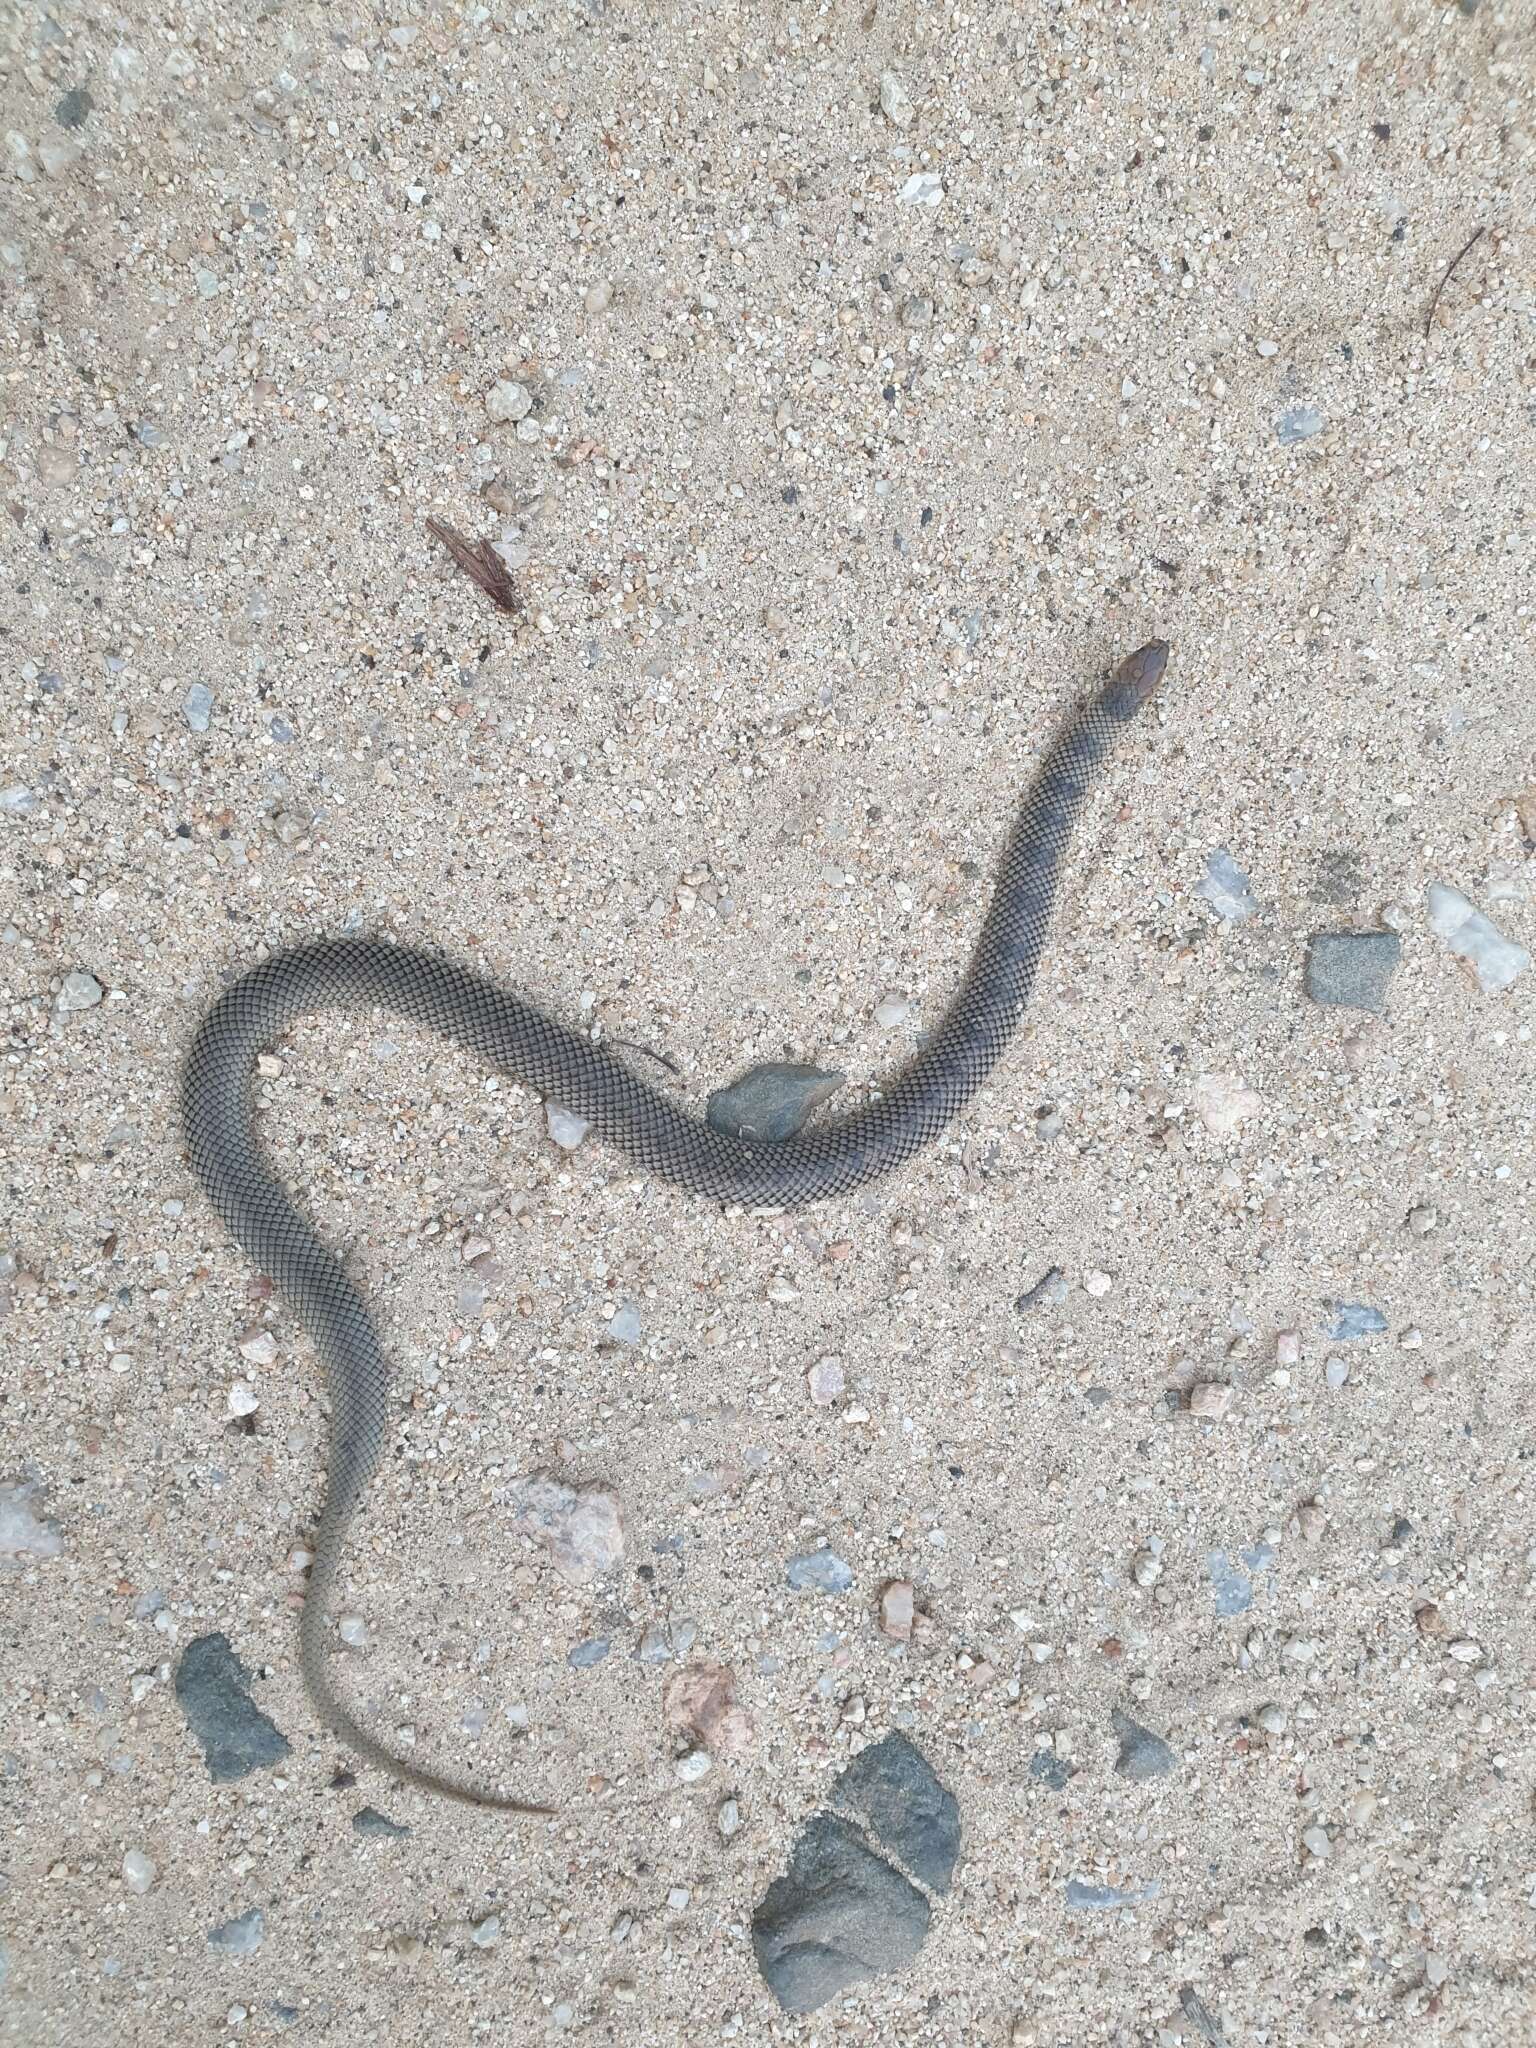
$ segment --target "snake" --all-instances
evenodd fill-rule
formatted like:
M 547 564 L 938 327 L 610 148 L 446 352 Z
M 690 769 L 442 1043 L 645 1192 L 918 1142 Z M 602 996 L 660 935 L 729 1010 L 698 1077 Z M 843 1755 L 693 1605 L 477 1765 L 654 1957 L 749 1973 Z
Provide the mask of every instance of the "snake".
M 964 1110 L 1011 1042 L 1036 978 L 1073 828 L 1091 787 L 1121 731 L 1151 699 L 1165 673 L 1167 644 L 1153 640 L 1128 656 L 1061 726 L 1013 822 L 968 967 L 943 1018 L 892 1080 L 849 1113 L 776 1140 L 731 1134 L 690 1113 L 593 1040 L 472 969 L 429 949 L 363 935 L 324 937 L 280 951 L 235 976 L 201 1018 L 184 1062 L 180 1108 L 188 1160 L 228 1234 L 273 1284 L 307 1332 L 325 1372 L 330 1410 L 326 1482 L 299 1625 L 301 1675 L 312 1707 L 333 1735 L 372 1765 L 434 1794 L 507 1812 L 549 1816 L 549 1806 L 492 1792 L 399 1757 L 363 1725 L 334 1682 L 329 1610 L 348 1531 L 382 1456 L 388 1428 L 390 1364 L 359 1290 L 266 1162 L 256 1136 L 253 1076 L 258 1058 L 302 1016 L 320 1012 L 382 1010 L 456 1043 L 480 1061 L 579 1117 L 644 1172 L 701 1199 L 785 1210 L 844 1195 L 910 1161 Z

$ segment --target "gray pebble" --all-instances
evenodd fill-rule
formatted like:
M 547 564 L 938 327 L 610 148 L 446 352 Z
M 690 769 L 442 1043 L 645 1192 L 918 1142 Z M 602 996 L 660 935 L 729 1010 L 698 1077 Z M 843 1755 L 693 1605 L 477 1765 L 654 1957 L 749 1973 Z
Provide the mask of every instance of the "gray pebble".
M 935 1894 L 948 1892 L 960 1842 L 959 1808 L 955 1797 L 939 1780 L 924 1755 L 904 1734 L 893 1733 L 862 1751 L 837 1779 L 832 1795 L 834 1805 L 859 1817 L 882 1847 L 897 1857 L 909 1872 Z
M 192 1731 L 202 1745 L 210 1776 L 215 1783 L 231 1781 L 279 1761 L 290 1752 L 290 1743 L 250 1698 L 250 1679 L 224 1634 L 218 1632 L 189 1641 L 177 1664 L 174 1682 L 175 1695 Z
M 1350 1341 L 1384 1333 L 1388 1327 L 1385 1315 L 1374 1307 L 1357 1303 L 1335 1303 L 1333 1318 L 1325 1327 L 1327 1336 L 1336 1341 Z
M 262 1945 L 265 1929 L 264 1914 L 260 1908 L 254 1908 L 243 1915 L 219 1924 L 210 1930 L 207 1939 L 210 1947 L 230 1956 L 244 1956 L 252 1954 Z
M 567 1654 L 566 1663 L 573 1669 L 582 1670 L 594 1667 L 608 1656 L 611 1647 L 608 1638 L 590 1638 L 576 1645 Z
M 1216 1613 L 1219 1617 L 1228 1618 L 1244 1612 L 1251 1606 L 1253 1595 L 1252 1573 L 1266 1568 L 1274 1561 L 1275 1551 L 1271 1545 L 1262 1543 L 1242 1552 L 1235 1558 L 1220 1550 L 1209 1553 L 1206 1559 L 1206 1572 L 1215 1592 Z
M 76 970 L 65 977 L 56 1000 L 56 1007 L 61 1014 L 76 1014 L 96 1006 L 103 1000 L 104 990 L 98 981 L 87 972 Z
M 1311 938 L 1306 962 L 1305 993 L 1316 1003 L 1380 1012 L 1384 1009 L 1387 984 L 1401 959 L 1401 940 L 1392 932 L 1316 934 Z
M 1144 1885 L 1116 1888 L 1090 1883 L 1074 1878 L 1067 1881 L 1065 1891 L 1067 1906 L 1083 1910 L 1109 1910 L 1134 1906 L 1158 1898 L 1161 1889 L 1160 1882 L 1155 1879 Z
M 1237 866 L 1230 852 L 1223 848 L 1216 850 L 1208 856 L 1205 876 L 1195 884 L 1193 893 L 1209 904 L 1219 919 L 1234 923 L 1244 922 L 1260 908 L 1258 901 L 1250 892 L 1248 876 Z
M 56 104 L 53 116 L 60 126 L 67 130 L 76 130 L 82 126 L 93 110 L 93 100 L 90 92 L 81 86 L 65 92 Z
M 931 1911 L 924 1894 L 867 1847 L 853 1827 L 831 1814 L 820 1813 L 809 1821 L 794 1843 L 788 1872 L 772 1882 L 752 1918 L 753 1947 L 763 1978 L 785 2011 L 812 2012 L 851 1986 L 910 1964 L 928 1933 Z
M 1341 1390 L 1349 1379 L 1350 1369 L 1348 1362 L 1340 1357 L 1330 1357 L 1325 1363 L 1325 1381 L 1328 1388 L 1333 1391 Z
M 789 1585 L 796 1590 L 815 1590 L 829 1594 L 842 1593 L 853 1585 L 853 1573 L 849 1565 L 825 1545 L 815 1551 L 792 1558 L 787 1564 L 786 1575 Z
M 411 1833 L 411 1826 L 394 1822 L 373 1806 L 365 1806 L 352 1817 L 352 1826 L 355 1832 L 366 1837 L 383 1838 L 403 1838 Z
M 491 386 L 486 398 L 486 410 L 491 422 L 499 424 L 520 422 L 527 417 L 532 407 L 532 397 L 523 385 L 509 380 L 499 380 Z
M 1300 404 L 1288 408 L 1280 417 L 1276 427 L 1277 438 L 1281 446 L 1294 446 L 1319 434 L 1325 426 L 1325 417 L 1318 408 L 1309 404 Z
M 1055 1792 L 1063 1791 L 1076 1773 L 1074 1769 L 1050 1749 L 1035 1749 L 1029 1763 L 1028 1773 L 1031 1778 Z
M 1118 1774 L 1138 1782 L 1165 1775 L 1173 1769 L 1176 1760 L 1174 1752 L 1168 1743 L 1119 1710 L 1112 1713 L 1112 1728 L 1120 1746 L 1115 1768 Z
M 132 430 L 140 445 L 149 449 L 156 449 L 165 446 L 168 438 L 165 432 L 158 424 L 148 420 L 136 422 Z
M 795 1135 L 813 1111 L 841 1086 L 844 1076 L 801 1064 L 774 1062 L 755 1066 L 730 1085 L 709 1095 L 706 1106 L 706 1119 L 711 1126 L 729 1136 L 780 1142 Z
M 193 732 L 204 733 L 208 730 L 214 704 L 213 692 L 204 684 L 198 681 L 188 688 L 182 705 L 186 723 Z
M 631 1303 L 623 1303 L 607 1323 L 607 1335 L 614 1341 L 627 1344 L 639 1343 L 642 1334 L 642 1323 L 638 1310 Z

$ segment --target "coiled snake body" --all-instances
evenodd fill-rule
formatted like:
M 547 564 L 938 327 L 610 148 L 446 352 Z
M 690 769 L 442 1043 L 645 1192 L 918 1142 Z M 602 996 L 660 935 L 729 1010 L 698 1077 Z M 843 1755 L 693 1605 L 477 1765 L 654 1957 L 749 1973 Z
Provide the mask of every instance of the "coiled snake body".
M 333 1687 L 328 1651 L 329 1602 L 347 1529 L 383 1451 L 389 1369 L 367 1309 L 353 1284 L 263 1162 L 253 1129 L 252 1074 L 258 1054 L 303 1014 L 325 1009 L 385 1009 L 454 1040 L 486 1062 L 588 1120 L 595 1134 L 623 1150 L 642 1169 L 704 1198 L 790 1207 L 845 1193 L 913 1158 L 963 1109 L 1011 1040 L 1035 976 L 1070 832 L 1090 783 L 1119 731 L 1153 694 L 1165 667 L 1167 646 L 1153 641 L 1128 658 L 1057 736 L 1012 830 L 979 939 L 960 989 L 938 1028 L 886 1091 L 846 1117 L 777 1143 L 724 1135 L 670 1102 L 608 1052 L 477 974 L 420 949 L 366 939 L 323 940 L 286 951 L 243 974 L 217 999 L 197 1030 L 185 1068 L 181 1108 L 191 1163 L 230 1234 L 276 1285 L 307 1329 L 325 1367 L 331 1402 L 328 1481 L 301 1623 L 301 1667 L 311 1699 L 329 1728 L 369 1760 L 434 1792 L 506 1810 L 545 1814 L 551 1809 L 478 1791 L 399 1759 L 363 1727 Z

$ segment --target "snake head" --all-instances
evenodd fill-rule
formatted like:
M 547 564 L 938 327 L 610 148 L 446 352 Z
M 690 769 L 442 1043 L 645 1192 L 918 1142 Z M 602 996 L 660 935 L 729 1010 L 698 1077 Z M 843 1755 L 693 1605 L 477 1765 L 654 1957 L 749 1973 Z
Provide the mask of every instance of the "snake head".
M 1168 642 L 1153 640 L 1145 644 L 1121 662 L 1104 688 L 1100 701 L 1105 714 L 1117 722 L 1126 722 L 1140 710 L 1156 691 L 1165 671 L 1169 651 Z

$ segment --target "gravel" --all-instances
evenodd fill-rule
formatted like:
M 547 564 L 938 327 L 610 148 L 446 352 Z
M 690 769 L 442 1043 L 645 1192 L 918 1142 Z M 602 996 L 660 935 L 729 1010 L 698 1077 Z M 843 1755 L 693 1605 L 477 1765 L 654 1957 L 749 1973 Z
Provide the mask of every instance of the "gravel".
M 254 1908 L 241 1915 L 216 1925 L 209 1932 L 207 1938 L 209 1947 L 222 1954 L 232 1957 L 245 1957 L 253 1954 L 261 1947 L 265 1937 L 265 1916 L 261 1908 Z
M 1175 1753 L 1166 1741 L 1118 1709 L 1112 1713 L 1112 1727 L 1119 1746 L 1115 1769 L 1121 1775 L 1135 1782 L 1142 1782 L 1165 1775 L 1173 1769 L 1176 1761 Z
M 1509 988 L 1531 963 L 1530 951 L 1507 938 L 1465 895 L 1443 883 L 1430 886 L 1427 897 L 1429 925 L 1454 955 L 1468 963 L 1484 993 L 1499 993 Z

